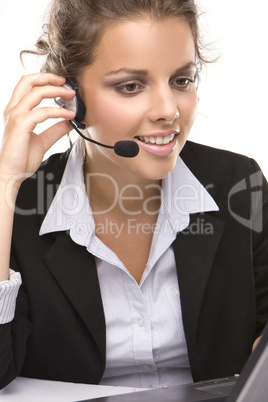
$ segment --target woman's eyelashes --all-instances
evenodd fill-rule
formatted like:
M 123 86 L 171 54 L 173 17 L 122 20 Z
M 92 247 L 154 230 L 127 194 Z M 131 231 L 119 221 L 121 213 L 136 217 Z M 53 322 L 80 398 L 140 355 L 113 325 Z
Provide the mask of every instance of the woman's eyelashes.
M 124 95 L 131 96 L 137 95 L 138 94 L 142 92 L 148 86 L 146 83 L 142 83 L 133 81 L 129 82 L 122 83 L 115 85 L 115 90 Z M 178 90 L 185 90 L 190 89 L 193 85 L 194 83 L 196 86 L 196 76 L 180 76 L 173 78 L 170 82 L 170 86 Z
M 176 77 L 171 80 L 171 85 L 179 90 L 185 90 L 190 89 L 193 85 L 194 83 L 196 86 L 196 75 L 194 76 L 180 76 Z
M 125 82 L 127 83 L 122 83 L 118 85 L 115 86 L 116 90 L 122 93 L 123 94 L 130 95 L 134 95 L 140 92 L 144 87 L 145 86 L 141 84 L 136 82 Z
M 171 79 L 171 85 L 179 90 L 185 90 L 189 89 L 194 86 L 193 85 L 197 88 L 198 77 L 197 73 L 194 75 L 180 75 L 175 77 Z

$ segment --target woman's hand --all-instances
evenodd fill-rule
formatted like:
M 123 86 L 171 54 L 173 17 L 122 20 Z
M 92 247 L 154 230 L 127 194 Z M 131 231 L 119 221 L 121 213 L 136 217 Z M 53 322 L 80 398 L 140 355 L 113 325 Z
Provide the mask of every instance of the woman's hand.
M 37 108 L 43 99 L 52 99 L 58 97 L 69 99 L 74 97 L 75 91 L 69 90 L 61 86 L 66 82 L 64 78 L 53 74 L 39 73 L 22 77 L 15 89 L 4 113 L 4 130 L 2 144 L 0 150 L 0 254 L 0 282 L 9 279 L 9 265 L 12 230 L 14 214 L 14 205 L 20 185 L 25 179 L 36 171 L 42 162 L 45 152 L 62 137 L 70 131 L 70 125 L 67 120 L 73 119 L 75 117 L 74 113 L 59 107 L 41 107 Z M 43 122 L 50 118 L 59 118 L 66 119 L 55 124 L 38 135 L 33 132 L 38 124 Z
M 61 86 L 65 83 L 65 78 L 49 73 L 40 73 L 23 76 L 14 90 L 11 98 L 4 112 L 4 130 L 2 144 L 0 151 L 0 181 L 7 183 L 11 179 L 16 182 L 18 188 L 23 180 L 37 170 L 41 163 L 45 153 L 62 137 L 69 132 L 71 127 L 67 120 L 73 119 L 75 115 L 74 113 L 65 109 L 57 107 L 36 107 L 45 99 L 52 99 L 58 97 L 69 99 L 74 97 L 75 91 L 67 89 Z M 61 118 L 65 120 L 59 122 L 50 127 L 38 135 L 33 132 L 38 124 L 43 122 L 50 118 Z

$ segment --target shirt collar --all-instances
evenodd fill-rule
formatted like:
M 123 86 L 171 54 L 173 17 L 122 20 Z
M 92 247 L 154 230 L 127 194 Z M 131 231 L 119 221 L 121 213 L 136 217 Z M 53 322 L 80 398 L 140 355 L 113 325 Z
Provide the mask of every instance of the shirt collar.
M 87 246 L 95 232 L 95 228 L 94 219 L 85 187 L 83 169 L 83 150 L 79 139 L 73 147 L 70 153 L 60 185 L 40 228 L 39 235 L 60 231 L 70 231 L 71 238 L 81 245 Z M 175 168 L 169 176 L 162 180 L 162 198 L 161 213 L 165 218 L 165 222 L 172 226 L 172 231 L 178 232 L 184 230 L 189 224 L 190 214 L 220 210 L 212 197 L 193 174 L 179 156 Z
M 61 231 L 70 231 L 71 236 L 74 235 L 78 244 L 84 245 L 88 233 L 94 231 L 94 221 L 85 187 L 83 169 L 83 149 L 80 141 L 77 140 L 70 153 L 61 182 L 54 198 L 44 219 L 40 229 L 39 235 L 43 235 L 49 233 Z
M 183 231 L 189 224 L 190 218 L 190 214 L 197 213 L 201 213 L 211 211 L 218 211 L 219 207 L 218 206 L 212 197 L 191 171 L 180 157 L 178 157 L 176 165 L 174 169 L 169 176 L 166 177 L 162 182 L 163 193 L 162 202 L 162 210 L 166 218 L 167 216 L 172 223 L 175 232 Z

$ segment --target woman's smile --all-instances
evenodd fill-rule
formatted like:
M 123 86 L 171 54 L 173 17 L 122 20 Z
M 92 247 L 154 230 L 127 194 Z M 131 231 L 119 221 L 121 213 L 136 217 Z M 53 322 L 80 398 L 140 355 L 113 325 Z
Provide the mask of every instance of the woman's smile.
M 136 136 L 135 138 L 137 141 L 139 146 L 145 150 L 156 155 L 161 156 L 166 156 L 170 154 L 174 151 L 177 144 L 178 137 L 180 130 L 170 130 L 166 132 L 162 132 L 140 136 Z

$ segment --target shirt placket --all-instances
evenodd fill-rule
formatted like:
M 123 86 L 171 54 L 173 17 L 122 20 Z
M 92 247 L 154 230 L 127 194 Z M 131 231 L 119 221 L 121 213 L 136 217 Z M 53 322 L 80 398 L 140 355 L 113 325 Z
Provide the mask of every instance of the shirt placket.
M 129 307 L 133 329 L 133 358 L 136 363 L 137 372 L 140 374 L 140 387 L 151 387 L 158 386 L 159 382 L 157 372 L 157 368 L 154 361 L 153 352 L 153 345 L 152 326 L 150 316 L 148 309 L 148 303 L 146 297 L 146 292 L 143 292 L 139 285 L 132 278 L 125 274 L 124 279 L 124 283 L 126 291 L 128 295 Z

